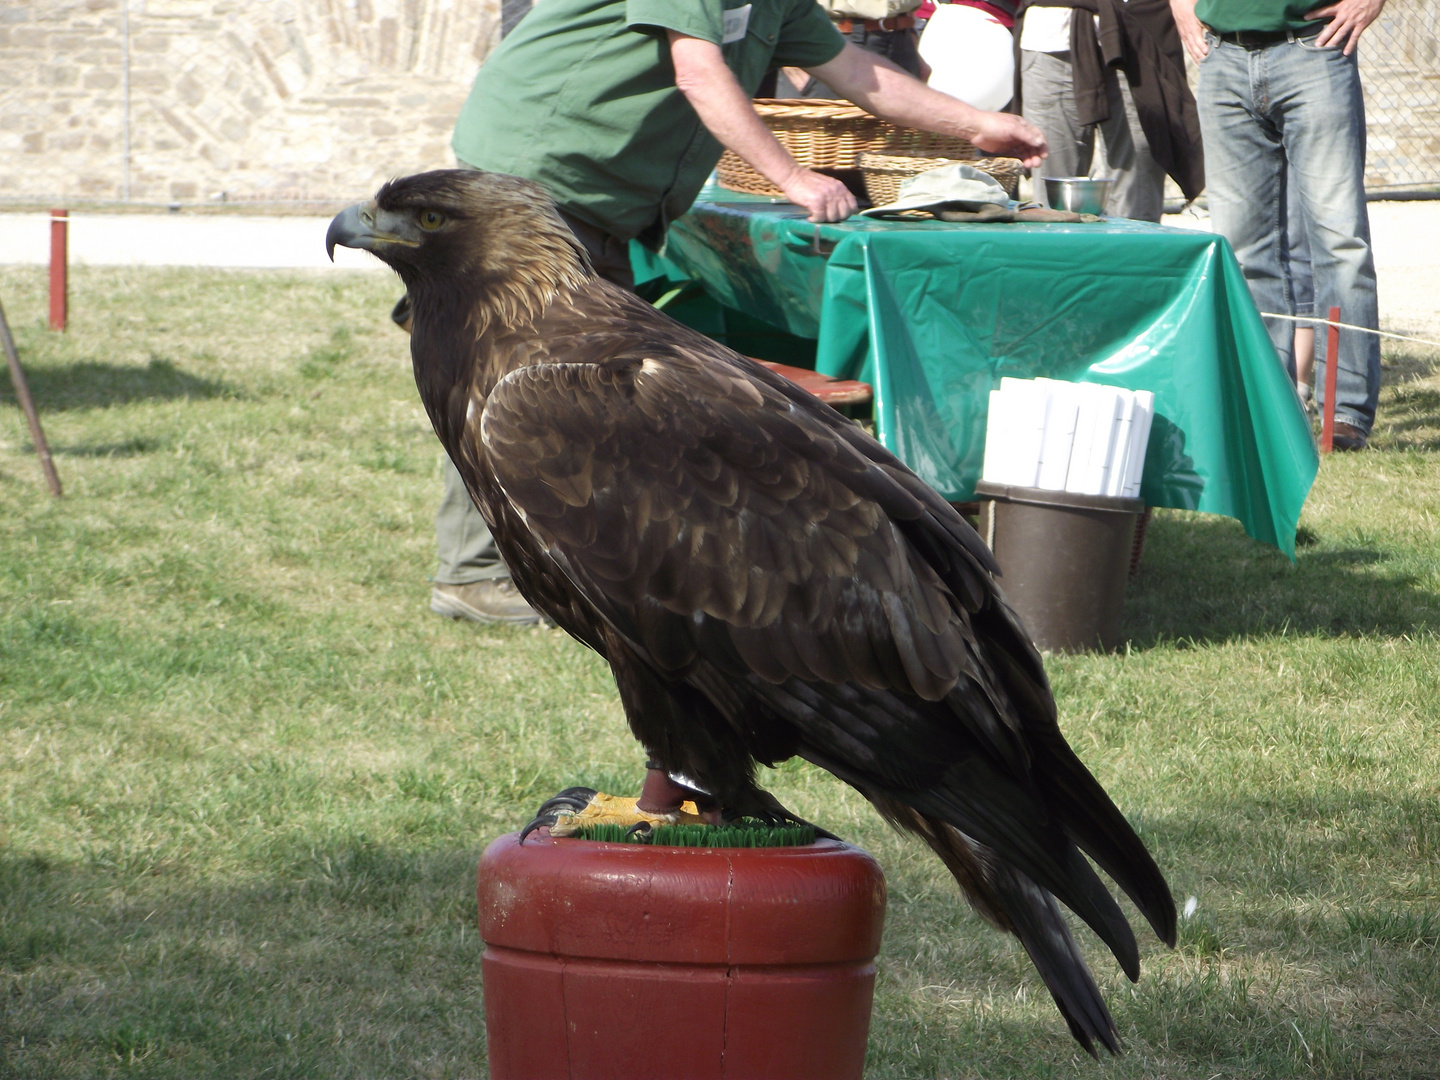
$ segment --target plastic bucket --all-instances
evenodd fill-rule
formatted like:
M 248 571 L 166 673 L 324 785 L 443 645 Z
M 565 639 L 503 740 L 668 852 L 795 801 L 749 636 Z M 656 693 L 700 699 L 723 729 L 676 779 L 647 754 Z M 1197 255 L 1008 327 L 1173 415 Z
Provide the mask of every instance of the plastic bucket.
M 861 1080 L 885 904 L 884 879 L 876 862 L 862 850 L 828 839 L 797 848 L 709 849 L 599 843 L 534 834 L 521 846 L 513 833 L 493 841 L 479 863 L 478 899 L 489 1067 L 492 1080 L 754 1080 Z
M 982 501 L 980 529 L 1002 570 L 1001 587 L 1008 602 L 1022 619 L 1038 649 L 1061 652 L 1116 648 L 1120 643 L 1120 623 L 1138 521 L 1145 508 L 1143 500 L 1003 485 L 980 481 L 975 496 Z

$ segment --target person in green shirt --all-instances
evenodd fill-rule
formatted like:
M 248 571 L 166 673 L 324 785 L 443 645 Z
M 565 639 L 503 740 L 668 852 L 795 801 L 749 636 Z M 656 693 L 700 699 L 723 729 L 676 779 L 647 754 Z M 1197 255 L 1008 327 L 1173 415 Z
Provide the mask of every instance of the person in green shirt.
M 1323 6 L 1304 0 L 1170 0 L 1183 43 L 1200 68 L 1196 97 L 1205 152 L 1206 189 L 1213 226 L 1232 245 L 1260 313 L 1283 317 L 1265 319 L 1277 352 L 1293 379 L 1296 374 L 1293 322 L 1304 266 L 1300 248 L 1287 233 L 1287 219 L 1298 215 L 1309 250 L 1315 311 L 1339 307 L 1341 322 L 1378 331 L 1377 291 L 1364 184 L 1366 134 L 1363 95 L 1355 50 L 1361 35 L 1381 12 L 1385 0 L 1344 0 Z M 1372 333 L 1341 329 L 1336 372 L 1334 449 L 1363 451 L 1374 422 L 1380 383 L 1379 338 Z
M 669 223 L 688 209 L 726 148 L 733 150 L 818 221 L 840 221 L 857 211 L 856 199 L 841 181 L 799 166 L 755 113 L 751 99 L 766 73 L 781 66 L 802 68 L 869 112 L 898 125 L 962 136 L 980 148 L 1038 165 L 1047 151 L 1041 132 L 1016 115 L 984 112 L 930 88 L 886 59 L 848 43 L 814 0 L 540 0 L 484 63 L 457 121 L 452 146 L 462 165 L 521 176 L 546 185 L 602 275 L 629 288 L 628 242 L 634 238 L 657 248 Z M 537 619 L 512 586 L 486 527 L 450 465 L 436 528 L 441 561 L 430 606 L 438 614 L 487 622 L 525 623 Z

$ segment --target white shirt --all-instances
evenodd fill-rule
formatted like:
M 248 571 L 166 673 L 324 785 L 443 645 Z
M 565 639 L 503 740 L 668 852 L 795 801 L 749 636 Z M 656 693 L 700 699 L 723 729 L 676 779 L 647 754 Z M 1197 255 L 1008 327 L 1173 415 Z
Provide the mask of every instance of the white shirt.
M 1030 7 L 1025 13 L 1020 41 L 1020 49 L 1029 51 L 1052 53 L 1068 52 L 1070 48 L 1070 27 L 1074 9 L 1069 7 Z

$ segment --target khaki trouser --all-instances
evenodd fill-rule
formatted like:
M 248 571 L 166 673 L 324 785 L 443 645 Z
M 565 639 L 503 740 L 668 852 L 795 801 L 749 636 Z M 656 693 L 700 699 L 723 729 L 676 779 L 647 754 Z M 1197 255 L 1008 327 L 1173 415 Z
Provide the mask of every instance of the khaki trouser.
M 1023 50 L 1021 56 L 1023 116 L 1042 131 L 1049 145 L 1049 156 L 1036 175 L 1037 198 L 1043 193 L 1040 176 L 1085 176 L 1113 178 L 1105 209 L 1108 215 L 1159 223 L 1163 210 L 1164 171 L 1152 157 L 1137 116 L 1126 76 L 1112 69 L 1106 69 L 1106 89 L 1110 116 L 1100 124 L 1087 126 L 1079 123 L 1069 53 L 1053 54 Z M 1102 145 L 1096 154 L 1097 129 Z

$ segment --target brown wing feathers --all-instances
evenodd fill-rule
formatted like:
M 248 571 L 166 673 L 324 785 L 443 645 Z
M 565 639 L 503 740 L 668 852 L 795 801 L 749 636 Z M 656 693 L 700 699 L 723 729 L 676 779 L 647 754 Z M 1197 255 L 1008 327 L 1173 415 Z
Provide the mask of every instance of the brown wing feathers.
M 1085 850 L 1130 895 L 1163 939 L 1174 941 L 1174 908 L 1162 876 L 1129 825 L 1063 741 L 1041 661 L 993 584 L 994 562 L 981 540 L 944 501 L 863 432 L 775 374 L 672 321 L 579 265 L 530 269 L 517 254 L 501 314 L 464 315 L 417 298 L 414 351 L 418 384 L 440 434 L 487 513 L 522 592 L 610 659 L 632 728 L 644 742 L 737 808 L 774 806 L 753 783 L 753 767 L 799 753 L 857 787 L 892 821 L 926 839 L 985 917 L 1020 937 L 1081 1044 L 1117 1047 L 1112 1020 L 1054 902 L 1058 896 L 1102 936 L 1132 979 L 1138 971 L 1138 948 L 1121 912 L 1080 851 Z M 462 226 L 480 233 L 488 274 L 505 246 L 484 230 L 552 229 L 550 219 L 507 204 L 503 229 L 477 210 Z M 526 240 L 513 249 L 567 259 L 564 243 Z M 420 325 L 445 310 L 480 334 Z M 534 303 L 515 293 L 516 281 L 539 281 Z M 405 278 L 414 293 L 434 276 L 413 270 Z M 474 173 L 477 206 L 496 194 Z M 466 301 L 478 312 L 488 303 L 482 288 Z M 455 389 L 469 400 L 460 428 Z M 458 377 L 455 349 L 468 351 Z
M 1092 852 L 1160 929 L 1173 925 L 1173 907 L 1155 865 L 1089 774 L 1054 749 L 1059 736 L 1038 656 L 999 604 L 967 527 L 908 483 L 896 465 L 763 377 L 751 378 L 743 360 L 646 338 L 647 355 L 594 365 L 560 364 L 514 371 L 491 393 L 480 430 L 502 486 L 544 542 L 563 551 L 566 571 L 623 634 L 628 646 L 676 680 L 704 661 L 717 637 L 726 637 L 725 657 L 749 686 L 750 703 L 763 702 L 797 732 L 797 752 L 854 784 L 872 798 L 906 806 L 933 823 L 927 843 L 952 844 L 947 829 L 998 859 L 992 901 L 1031 953 L 1078 1038 L 1114 1047 L 1113 1027 L 1048 894 L 1058 896 L 1105 940 L 1132 979 L 1138 975 L 1138 951 L 1129 924 L 1072 842 Z M 1035 780 L 1054 767 L 1061 797 L 1042 797 Z M 561 439 L 541 437 L 532 424 L 538 413 Z M 1037 717 L 1020 718 L 1018 703 L 1044 704 Z M 977 618 L 995 640 L 975 634 Z

